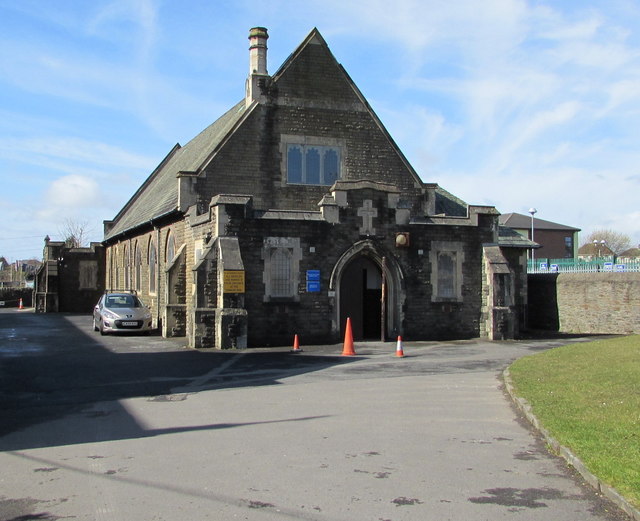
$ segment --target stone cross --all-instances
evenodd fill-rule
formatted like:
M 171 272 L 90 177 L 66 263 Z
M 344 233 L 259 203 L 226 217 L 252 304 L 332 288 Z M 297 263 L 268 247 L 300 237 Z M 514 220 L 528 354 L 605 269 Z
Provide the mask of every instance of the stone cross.
M 377 209 L 373 207 L 373 203 L 372 200 L 364 200 L 362 208 L 358 209 L 357 215 L 363 218 L 363 225 L 359 229 L 360 235 L 375 235 L 375 229 L 373 226 L 373 218 L 378 216 Z

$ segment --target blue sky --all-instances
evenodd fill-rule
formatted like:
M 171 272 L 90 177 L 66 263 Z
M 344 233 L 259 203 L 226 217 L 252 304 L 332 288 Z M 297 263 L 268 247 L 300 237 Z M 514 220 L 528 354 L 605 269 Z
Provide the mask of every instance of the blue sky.
M 102 240 L 102 220 L 111 220 L 177 141 L 183 145 L 243 97 L 248 68 L 248 29 L 257 25 L 269 28 L 269 72 L 273 72 L 316 26 L 424 181 L 435 182 L 471 204 L 490 204 L 504 213 L 538 209 L 537 217 L 583 229 L 582 236 L 600 227 L 625 233 L 640 244 L 640 3 L 635 0 L 396 0 L 323 0 L 251 2 L 242 0 L 92 0 L 0 0 L 0 255 L 14 260 L 41 256 L 44 236 L 60 239 L 65 220 L 86 221 L 92 240 Z

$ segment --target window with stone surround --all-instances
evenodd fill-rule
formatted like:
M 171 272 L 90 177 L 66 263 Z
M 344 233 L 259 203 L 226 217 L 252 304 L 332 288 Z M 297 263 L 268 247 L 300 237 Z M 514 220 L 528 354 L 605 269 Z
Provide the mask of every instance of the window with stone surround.
M 341 177 L 341 170 L 344 145 L 340 140 L 329 138 L 294 136 L 282 136 L 281 149 L 283 160 L 283 171 L 286 184 L 293 184 L 330 186 Z
M 268 237 L 264 239 L 262 257 L 264 261 L 263 281 L 265 285 L 264 301 L 298 300 L 299 263 L 301 258 L 300 238 Z
M 431 245 L 431 250 L 429 256 L 431 267 L 432 301 L 451 302 L 455 302 L 462 301 L 462 264 L 464 260 L 463 245 L 458 242 L 434 241 Z

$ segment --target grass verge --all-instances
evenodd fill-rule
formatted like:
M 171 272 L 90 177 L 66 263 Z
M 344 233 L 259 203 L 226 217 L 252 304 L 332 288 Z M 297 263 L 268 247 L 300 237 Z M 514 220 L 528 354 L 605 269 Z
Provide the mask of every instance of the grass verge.
M 625 496 L 636 508 L 640 508 L 640 335 L 610 339 L 568 345 L 518 360 L 509 368 L 516 394 L 530 402 L 534 413 L 552 436 L 578 456 L 591 472 Z

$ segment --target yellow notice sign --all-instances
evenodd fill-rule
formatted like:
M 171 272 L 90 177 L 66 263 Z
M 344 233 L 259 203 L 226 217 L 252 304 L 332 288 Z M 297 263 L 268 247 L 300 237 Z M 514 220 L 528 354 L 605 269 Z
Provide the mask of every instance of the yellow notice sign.
M 224 293 L 245 293 L 245 272 L 242 270 L 224 270 Z

